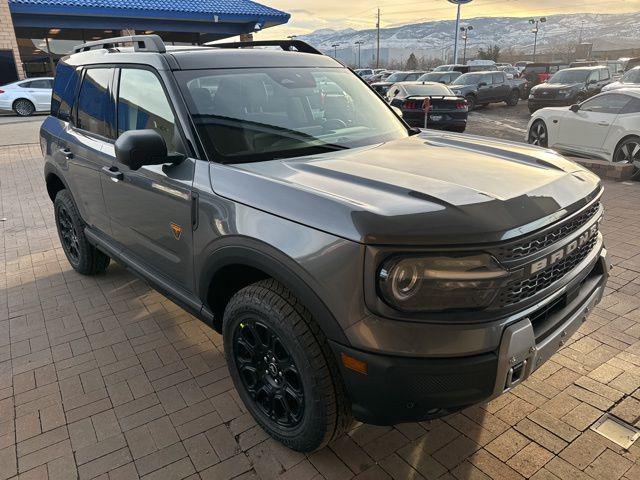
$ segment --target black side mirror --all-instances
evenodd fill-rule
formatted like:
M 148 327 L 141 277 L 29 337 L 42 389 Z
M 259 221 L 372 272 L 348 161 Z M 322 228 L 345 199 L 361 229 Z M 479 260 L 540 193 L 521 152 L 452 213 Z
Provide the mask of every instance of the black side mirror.
M 144 129 L 142 130 L 132 130 L 122 133 L 115 142 L 115 152 L 117 160 L 128 167 L 132 170 L 137 170 L 145 165 L 157 165 L 166 163 L 169 161 L 166 143 L 164 139 L 157 131 L 150 129 Z
M 485 82 L 481 82 L 479 83 L 478 84 L 478 88 L 486 87 L 487 85 L 487 83 Z
M 580 109 L 581 108 L 579 104 L 574 104 L 570 106 L 570 110 L 575 113 L 577 113 Z

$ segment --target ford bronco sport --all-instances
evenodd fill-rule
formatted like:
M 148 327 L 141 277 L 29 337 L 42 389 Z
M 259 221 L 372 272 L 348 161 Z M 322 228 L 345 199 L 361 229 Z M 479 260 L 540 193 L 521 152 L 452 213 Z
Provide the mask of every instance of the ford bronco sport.
M 47 187 L 65 254 L 74 269 L 85 275 L 105 273 L 112 258 L 223 335 L 230 374 L 245 406 L 268 433 L 295 450 L 312 452 L 348 428 L 352 418 L 379 425 L 434 418 L 501 395 L 524 380 L 574 334 L 588 313 L 599 302 L 608 276 L 607 255 L 599 229 L 602 187 L 597 177 L 546 148 L 449 133 L 411 130 L 386 103 L 348 68 L 297 40 L 208 47 L 166 47 L 158 36 L 125 37 L 86 43 L 58 64 L 50 114 L 40 129 Z

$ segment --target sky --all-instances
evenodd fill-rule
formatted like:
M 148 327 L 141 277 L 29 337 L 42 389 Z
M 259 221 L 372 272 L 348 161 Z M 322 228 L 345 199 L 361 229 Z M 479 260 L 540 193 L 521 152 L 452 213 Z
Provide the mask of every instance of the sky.
M 291 13 L 292 17 L 287 25 L 267 29 L 256 36 L 256 39 L 284 38 L 289 35 L 300 35 L 322 28 L 342 29 L 346 28 L 363 29 L 375 27 L 375 18 L 377 7 L 381 8 L 381 27 L 385 27 L 436 20 L 455 19 L 456 7 L 445 0 L 380 0 L 376 1 L 366 0 L 256 0 L 259 2 Z M 486 16 L 541 16 L 568 13 L 619 13 L 640 11 L 640 0 L 476 0 L 462 7 L 462 18 Z

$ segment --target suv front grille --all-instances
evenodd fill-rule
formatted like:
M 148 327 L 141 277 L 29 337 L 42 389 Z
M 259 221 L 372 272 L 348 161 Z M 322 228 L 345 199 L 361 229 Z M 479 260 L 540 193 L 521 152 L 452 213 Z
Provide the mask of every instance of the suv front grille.
M 595 236 L 585 245 L 574 252 L 563 260 L 546 268 L 530 278 L 521 281 L 508 284 L 500 294 L 498 304 L 503 307 L 518 303 L 531 297 L 560 280 L 586 258 L 598 242 L 598 237 Z
M 514 245 L 501 247 L 496 252 L 497 258 L 501 260 L 515 260 L 535 253 L 561 240 L 579 229 L 597 214 L 600 208 L 601 204 L 598 202 L 577 217 L 548 232 L 533 238 L 521 242 Z

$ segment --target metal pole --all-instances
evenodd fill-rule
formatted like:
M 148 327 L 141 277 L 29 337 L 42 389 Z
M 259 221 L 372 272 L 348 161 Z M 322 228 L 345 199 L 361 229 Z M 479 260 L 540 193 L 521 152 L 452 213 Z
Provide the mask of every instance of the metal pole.
M 380 63 L 380 8 L 378 8 L 377 11 L 377 50 L 376 63 L 376 67 L 378 70 Z
M 455 33 L 454 54 L 453 63 L 457 65 L 458 59 L 458 36 L 460 20 L 461 12 L 461 6 L 459 3 L 457 6 L 457 15 L 455 27 Z
M 466 32 L 463 38 L 464 42 L 463 59 L 463 64 L 467 65 L 466 64 L 466 58 L 467 40 L 467 35 Z
M 362 44 L 358 43 L 358 68 L 361 68 L 361 45 Z
M 537 44 L 538 26 L 537 21 L 536 23 L 536 27 L 534 31 L 534 45 L 533 58 L 533 62 L 535 62 L 536 58 Z
M 47 53 L 52 75 L 55 75 L 55 67 L 54 62 L 53 60 L 48 37 L 45 37 L 45 41 L 47 50 Z

